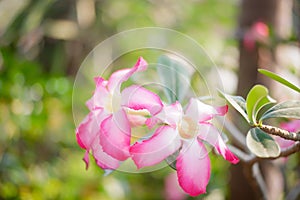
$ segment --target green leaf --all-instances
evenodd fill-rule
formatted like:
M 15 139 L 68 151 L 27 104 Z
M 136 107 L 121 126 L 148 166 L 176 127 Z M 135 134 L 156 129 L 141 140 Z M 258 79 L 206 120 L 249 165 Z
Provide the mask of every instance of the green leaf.
M 256 125 L 257 121 L 256 119 L 259 112 L 263 107 L 271 103 L 272 103 L 276 102 L 269 96 L 268 95 L 268 90 L 265 86 L 261 85 L 255 85 L 249 92 L 247 96 L 246 103 L 246 108 L 249 120 Z
M 188 71 L 185 65 L 179 61 L 163 55 L 164 56 L 160 56 L 158 60 L 157 71 L 160 78 L 164 87 L 164 92 L 170 104 L 178 100 L 180 102 L 183 100 L 187 93 L 190 86 L 190 80 L 191 76 Z
M 258 69 L 258 71 L 262 74 L 263 74 L 276 81 L 296 91 L 300 93 L 300 88 L 287 80 L 280 76 L 270 71 L 262 69 Z
M 232 106 L 243 116 L 248 123 L 250 123 L 249 119 L 246 112 L 246 103 L 244 98 L 240 96 L 235 96 L 229 95 L 223 92 L 222 93 L 219 89 L 219 92 L 230 104 Z
M 276 141 L 269 135 L 263 131 L 258 128 L 251 128 L 246 137 L 246 143 L 251 152 L 255 154 L 256 156 L 264 158 L 275 157 L 279 156 L 280 152 L 280 148 Z
M 272 107 L 267 111 L 263 114 L 260 120 L 264 120 L 270 118 L 289 118 L 300 119 L 300 101 L 294 100 L 290 101 L 288 101 L 280 103 Z

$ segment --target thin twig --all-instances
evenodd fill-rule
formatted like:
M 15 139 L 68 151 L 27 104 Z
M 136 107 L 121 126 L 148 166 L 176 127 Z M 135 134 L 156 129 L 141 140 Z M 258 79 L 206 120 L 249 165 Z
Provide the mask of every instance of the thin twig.
M 295 142 L 292 146 L 282 149 L 280 155 L 277 157 L 286 157 L 292 154 L 300 151 L 300 142 Z
M 286 199 L 287 200 L 295 200 L 299 198 L 300 196 L 300 183 L 298 183 L 295 187 L 291 189 L 289 193 L 287 194 Z
M 300 142 L 295 142 L 293 145 L 286 148 L 282 149 L 279 155 L 275 157 L 261 158 L 256 156 L 252 154 L 248 154 L 237 148 L 231 145 L 227 145 L 230 150 L 239 157 L 241 161 L 250 165 L 251 165 L 259 161 L 260 160 L 272 160 L 277 159 L 281 157 L 286 157 L 290 155 L 300 151 Z
M 236 147 L 229 144 L 227 144 L 227 145 L 231 152 L 232 152 L 239 157 L 240 160 L 245 163 L 254 163 L 253 160 L 257 161 L 254 159 L 258 158 L 256 156 L 252 154 L 248 154 L 244 152 Z
M 268 125 L 262 125 L 264 124 L 258 126 L 258 127 L 265 132 L 269 134 L 279 136 L 285 139 L 297 141 L 300 141 L 300 133 L 289 132 L 289 131 L 281 129 L 281 128 L 276 127 Z
M 263 158 L 256 157 L 252 159 L 254 160 L 249 160 L 248 162 L 252 163 L 257 162 L 257 161 L 262 159 L 267 160 L 273 160 L 277 159 L 281 157 L 286 157 L 290 155 L 300 151 L 300 142 L 295 142 L 293 145 L 286 148 L 282 149 L 279 155 L 275 157 Z
M 254 192 L 255 190 L 255 196 L 258 198 L 256 199 L 261 199 L 266 200 L 267 198 L 266 189 L 267 187 L 262 175 L 261 174 L 259 166 L 259 163 L 254 163 L 256 164 L 252 165 L 247 164 L 243 166 L 244 170 L 245 177 L 246 177 L 253 190 Z
M 236 154 L 239 158 L 244 164 L 245 174 L 247 178 L 250 182 L 255 191 L 257 191 L 258 198 L 264 200 L 268 199 L 267 190 L 266 184 L 260 171 L 258 162 L 261 160 L 270 160 L 277 159 L 281 157 L 286 157 L 290 155 L 300 151 L 300 142 L 298 141 L 291 146 L 281 150 L 279 156 L 275 157 L 264 158 L 260 158 L 256 156 L 251 153 L 246 153 L 234 146 L 227 144 L 228 148 L 235 154 Z M 225 128 L 229 131 L 236 143 L 242 147 L 244 147 L 244 150 L 247 150 L 247 147 L 245 137 L 237 128 L 234 124 L 227 120 L 224 124 Z M 295 133 L 291 134 L 291 132 L 286 131 L 279 128 L 267 125 L 263 125 L 258 128 L 260 128 L 269 134 L 278 135 L 284 138 L 288 139 L 287 137 L 291 138 L 295 138 L 295 139 L 300 140 L 300 133 Z M 298 138 L 299 135 L 299 139 Z
M 230 135 L 231 135 L 235 142 L 246 150 L 247 148 L 246 142 L 245 135 L 239 131 L 239 130 L 231 121 L 227 120 L 225 120 L 224 125 L 224 127 L 228 130 Z
M 253 183 L 257 189 L 256 191 L 259 191 L 259 195 L 258 193 L 256 194 L 260 196 L 257 198 L 267 200 L 267 187 L 260 170 L 259 165 L 260 164 L 256 163 L 252 166 L 251 170 L 252 168 Z

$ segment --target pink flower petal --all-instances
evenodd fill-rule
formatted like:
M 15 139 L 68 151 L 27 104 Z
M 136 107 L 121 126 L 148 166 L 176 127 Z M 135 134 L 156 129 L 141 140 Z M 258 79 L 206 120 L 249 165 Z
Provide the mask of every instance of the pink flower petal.
M 122 105 L 130 108 L 136 110 L 146 109 L 153 115 L 157 114 L 161 109 L 162 109 L 163 105 L 158 95 L 140 86 L 135 85 L 131 85 L 133 86 L 128 87 L 123 90 L 121 94 L 122 98 Z
M 159 119 L 155 117 L 151 117 L 151 118 L 146 119 L 145 123 L 148 128 L 151 129 L 159 122 L 161 121 Z
M 200 123 L 199 128 L 198 138 L 202 140 L 206 141 L 216 148 L 216 149 L 220 155 L 222 155 L 224 158 L 225 159 L 234 164 L 238 163 L 239 161 L 239 160 L 228 148 L 224 142 L 219 132 L 214 126 L 209 123 Z
M 212 106 L 206 104 L 194 98 L 191 98 L 186 110 L 185 114 L 190 117 L 198 121 L 199 122 L 203 122 L 211 119 L 215 116 L 217 115 L 221 115 L 222 116 L 226 114 L 228 110 L 228 106 L 219 107 L 215 108 Z
M 129 153 L 130 142 L 131 132 L 130 124 L 127 118 L 125 111 L 121 109 L 117 112 L 107 118 L 102 122 L 100 132 L 100 144 L 101 144 L 104 151 L 105 152 L 116 159 L 122 161 L 126 159 L 130 156 Z
M 217 111 L 217 115 L 222 116 L 226 115 L 228 111 L 228 105 L 224 105 L 226 106 L 215 107 L 216 111 Z
M 100 125 L 102 121 L 106 116 L 100 109 L 93 112 L 90 112 L 81 123 L 78 127 L 76 131 L 76 138 L 78 143 L 81 148 L 86 149 L 86 152 L 83 159 L 86 164 L 86 169 L 88 168 L 89 164 L 89 153 L 96 138 L 99 137 Z
M 181 105 L 179 102 L 172 103 L 174 104 L 164 106 L 160 113 L 157 114 L 156 118 L 165 123 L 173 127 L 175 127 L 177 126 L 179 122 L 182 118 L 183 113 Z
M 82 142 L 78 133 L 78 130 L 76 134 L 76 139 L 78 144 L 81 148 L 86 149 L 87 148 L 84 143 L 85 142 Z
M 192 196 L 196 196 L 201 194 L 206 193 L 206 188 L 210 178 L 210 162 L 207 151 L 204 146 L 200 141 L 195 140 L 188 144 L 184 144 L 183 148 L 180 153 L 177 159 L 176 165 L 178 178 L 179 183 L 182 189 L 187 193 Z
M 161 122 L 169 125 L 174 128 L 176 128 L 179 122 L 182 118 L 183 117 L 183 113 L 181 105 L 179 102 L 176 102 L 170 105 L 164 105 L 161 111 L 156 115 L 152 117 L 147 119 L 145 123 L 148 127 L 149 128 L 150 128 L 154 127 L 157 123 Z
M 106 81 L 100 77 L 96 77 L 95 79 L 96 83 L 96 88 L 92 97 L 86 103 L 86 104 L 90 111 L 97 109 L 106 107 L 109 102 L 110 104 L 111 99 L 111 95 L 108 91 L 106 87 Z
M 127 117 L 130 123 L 130 126 L 133 127 L 145 125 L 148 118 L 147 118 L 144 116 L 140 115 L 136 115 L 128 114 L 127 110 L 126 113 L 127 111 Z
M 119 167 L 120 163 L 120 161 L 110 156 L 104 152 L 101 145 L 100 144 L 99 137 L 96 137 L 96 138 L 93 143 L 92 148 L 92 152 L 98 166 L 103 169 L 116 169 Z
M 145 141 L 135 143 L 130 149 L 130 152 L 132 156 L 132 158 L 138 168 L 149 166 L 157 164 L 173 153 L 180 148 L 181 144 L 181 142 L 179 138 L 176 130 L 169 126 L 161 126 L 161 127 L 157 129 L 150 139 L 144 140 Z
M 142 58 L 144 57 L 139 57 L 139 58 L 134 66 L 134 68 L 138 69 L 135 71 L 143 71 L 147 69 L 148 65 L 148 63 L 146 62 L 147 61 Z
M 101 86 L 106 87 L 107 83 L 109 82 L 104 79 L 105 78 L 100 77 L 96 77 L 95 76 L 94 81 L 96 85 L 96 87 L 97 87 Z
M 102 110 L 99 109 L 99 110 L 92 112 L 90 112 L 80 124 L 77 129 L 76 132 L 76 138 L 78 143 L 80 147 L 85 149 L 89 151 L 94 140 L 99 133 L 100 129 L 100 125 L 104 117 L 106 117 L 107 116 L 103 114 Z
M 113 73 L 109 79 L 107 86 L 109 91 L 113 92 L 114 90 L 120 91 L 120 87 L 123 82 L 129 79 L 130 76 L 134 73 L 139 71 L 143 71 L 147 69 L 147 63 L 141 56 L 136 63 L 132 68 L 128 68 L 119 70 Z

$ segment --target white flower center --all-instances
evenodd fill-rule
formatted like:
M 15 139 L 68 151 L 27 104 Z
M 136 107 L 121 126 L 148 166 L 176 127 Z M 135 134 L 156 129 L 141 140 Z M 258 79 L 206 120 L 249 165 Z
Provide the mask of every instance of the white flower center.
M 151 116 L 150 112 L 146 109 L 134 110 L 135 109 L 126 108 L 126 113 L 129 115 L 140 116 L 145 117 L 149 117 Z
M 106 103 L 104 107 L 105 107 L 105 111 L 106 110 L 110 113 L 111 113 L 115 112 L 119 110 L 121 105 L 121 95 L 116 93 L 112 93 L 114 94 L 110 94 Z
M 198 131 L 198 125 L 196 121 L 191 118 L 187 116 L 184 116 L 181 122 L 179 123 L 178 128 L 179 133 L 181 137 L 185 139 L 189 139 L 193 138 L 197 135 Z

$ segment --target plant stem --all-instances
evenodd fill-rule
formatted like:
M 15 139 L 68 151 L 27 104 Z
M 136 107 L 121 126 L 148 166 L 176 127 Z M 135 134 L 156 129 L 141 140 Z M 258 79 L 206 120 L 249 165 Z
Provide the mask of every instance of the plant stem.
M 286 157 L 290 155 L 300 151 L 300 142 L 295 142 L 292 146 L 282 149 L 280 154 L 276 157 L 262 158 L 256 157 L 256 156 L 252 154 L 248 154 L 237 148 L 231 145 L 228 145 L 228 147 L 232 152 L 238 156 L 241 161 L 247 164 L 253 164 L 259 161 L 260 160 L 273 160 L 282 157 Z
M 280 157 L 286 157 L 292 154 L 300 151 L 300 142 L 298 141 L 299 142 L 295 142 L 294 145 L 291 146 L 284 149 L 282 149 L 280 154 L 277 158 Z M 272 158 L 275 159 L 276 159 L 276 158 Z
M 267 200 L 268 199 L 267 194 L 267 187 L 260 170 L 259 165 L 258 163 L 254 163 L 252 166 L 251 171 L 252 169 L 253 185 L 255 185 L 256 191 L 260 191 L 257 194 L 259 199 Z
M 271 160 L 276 159 L 282 157 L 286 157 L 290 155 L 300 151 L 300 142 L 295 142 L 295 144 L 291 146 L 281 150 L 281 151 L 280 155 L 276 157 L 264 158 L 260 158 L 250 153 L 250 154 L 246 153 L 232 145 L 227 145 L 230 150 L 239 157 L 239 158 L 244 164 L 244 171 L 246 176 L 250 183 L 257 193 L 259 199 L 268 199 L 266 189 L 266 185 L 259 168 L 259 161 L 266 160 Z M 294 193 L 289 194 L 289 196 L 294 196 L 295 191 L 292 192 Z M 295 193 L 298 194 L 300 193 Z
M 289 131 L 281 129 L 280 128 L 268 125 L 267 125 L 261 124 L 263 125 L 258 125 L 259 128 L 265 132 L 269 134 L 279 136 L 285 139 L 296 141 L 300 141 L 300 133 L 289 132 Z
M 236 147 L 229 144 L 227 144 L 227 145 L 230 150 L 231 151 L 236 155 L 238 156 L 241 161 L 245 163 L 249 163 L 253 161 L 256 157 L 257 158 L 256 156 L 252 154 L 248 154 L 237 148 Z
M 245 136 L 244 134 L 240 132 L 240 131 L 231 121 L 227 120 L 224 121 L 224 126 L 228 131 L 234 140 L 239 146 L 245 150 L 247 150 L 247 148 Z M 221 121 L 218 117 L 217 119 L 220 121 Z

